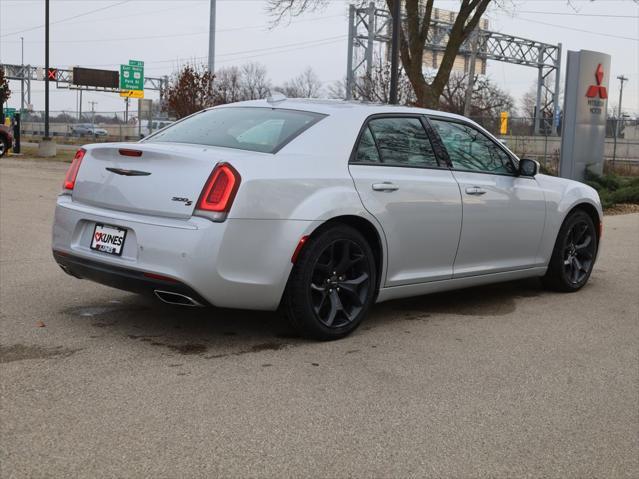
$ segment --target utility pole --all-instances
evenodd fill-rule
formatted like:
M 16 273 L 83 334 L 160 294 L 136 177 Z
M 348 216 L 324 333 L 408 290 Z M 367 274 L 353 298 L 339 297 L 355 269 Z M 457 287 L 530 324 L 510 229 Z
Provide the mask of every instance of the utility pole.
M 391 67 L 390 90 L 389 100 L 391 104 L 398 104 L 398 86 L 399 64 L 399 49 L 401 20 L 401 0 L 394 0 L 392 19 L 393 23 L 392 32 L 391 57 Z M 368 27 L 372 29 L 372 25 Z
M 24 64 L 24 38 L 20 36 L 21 42 L 21 96 L 21 106 L 20 113 L 22 114 L 24 110 L 24 79 L 25 75 Z
M 92 125 L 94 125 L 95 119 L 95 105 L 98 103 L 95 101 L 90 101 L 88 102 L 91 106 L 92 118 Z
M 209 36 L 208 66 L 209 73 L 214 74 L 215 52 L 215 34 L 216 22 L 215 18 L 216 14 L 216 0 L 210 0 L 210 13 Z
M 467 88 L 465 94 L 465 98 L 463 116 L 470 117 L 472 96 L 472 92 L 474 84 L 476 63 L 477 52 L 478 42 L 478 31 L 474 30 L 471 34 L 471 40 L 470 38 L 471 47 L 471 51 L 470 62 L 468 72 L 469 77 L 468 78 Z
M 613 149 L 613 156 L 612 160 L 614 166 L 615 159 L 616 159 L 617 139 L 620 133 L 620 124 L 622 117 L 622 102 L 624 82 L 630 80 L 622 74 L 616 78 L 621 81 L 620 82 L 619 102 L 618 107 L 618 111 L 617 118 L 615 124 L 614 140 Z
M 44 131 L 45 140 L 49 140 L 49 4 L 49 0 L 45 0 L 45 133 Z

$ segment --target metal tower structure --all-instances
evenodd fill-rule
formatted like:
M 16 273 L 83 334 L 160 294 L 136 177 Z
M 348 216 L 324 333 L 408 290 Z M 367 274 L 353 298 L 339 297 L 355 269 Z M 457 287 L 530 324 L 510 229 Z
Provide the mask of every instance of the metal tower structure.
M 559 121 L 560 107 L 559 100 L 562 44 L 554 45 L 488 30 L 481 29 L 476 31 L 476 58 L 497 61 L 538 68 L 537 80 L 535 122 L 535 135 L 543 132 L 556 134 Z M 346 90 L 347 99 L 352 98 L 355 83 L 359 77 L 372 73 L 375 48 L 381 52 L 390 46 L 392 17 L 386 9 L 378 8 L 371 2 L 369 6 L 360 8 L 351 4 L 349 10 L 349 27 L 347 61 Z M 444 52 L 453 23 L 432 19 L 426 45 L 426 51 Z M 464 57 L 467 65 L 473 53 L 470 38 L 461 45 L 459 55 Z M 554 79 L 549 78 L 554 72 Z

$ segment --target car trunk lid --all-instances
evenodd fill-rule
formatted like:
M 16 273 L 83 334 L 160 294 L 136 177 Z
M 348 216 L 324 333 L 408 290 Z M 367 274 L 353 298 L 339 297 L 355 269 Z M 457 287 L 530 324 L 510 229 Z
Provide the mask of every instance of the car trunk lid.
M 216 164 L 220 161 L 238 156 L 230 149 L 205 147 L 193 145 L 129 143 L 112 143 L 114 144 L 89 145 L 76 180 L 72 195 L 74 201 L 114 210 L 151 215 L 179 218 L 187 218 L 191 216 L 204 185 Z

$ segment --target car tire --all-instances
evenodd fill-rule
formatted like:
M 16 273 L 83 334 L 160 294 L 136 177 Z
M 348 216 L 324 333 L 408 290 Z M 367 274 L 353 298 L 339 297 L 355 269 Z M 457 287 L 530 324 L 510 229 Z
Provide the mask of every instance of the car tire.
M 587 282 L 593 269 L 598 247 L 598 239 L 595 226 L 590 216 L 584 210 L 576 210 L 565 219 L 557 237 L 547 272 L 542 278 L 542 281 L 547 288 L 562 292 L 575 292 L 582 288 Z
M 285 311 L 292 326 L 304 337 L 319 340 L 334 340 L 344 337 L 357 328 L 367 313 L 375 297 L 377 282 L 377 273 L 373 253 L 366 239 L 356 229 L 342 224 L 329 227 L 311 238 L 304 246 L 297 258 L 289 279 L 284 300 Z
M 2 157 L 7 154 L 8 154 L 9 148 L 9 143 L 6 138 L 2 137 L 0 137 L 0 157 Z

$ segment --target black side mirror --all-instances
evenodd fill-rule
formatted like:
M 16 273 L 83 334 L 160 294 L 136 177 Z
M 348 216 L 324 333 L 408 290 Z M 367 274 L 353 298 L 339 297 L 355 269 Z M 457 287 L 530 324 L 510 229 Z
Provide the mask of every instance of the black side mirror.
M 540 167 L 539 163 L 534 160 L 524 158 L 520 160 L 519 165 L 519 170 L 518 172 L 520 176 L 533 177 L 538 174 Z

